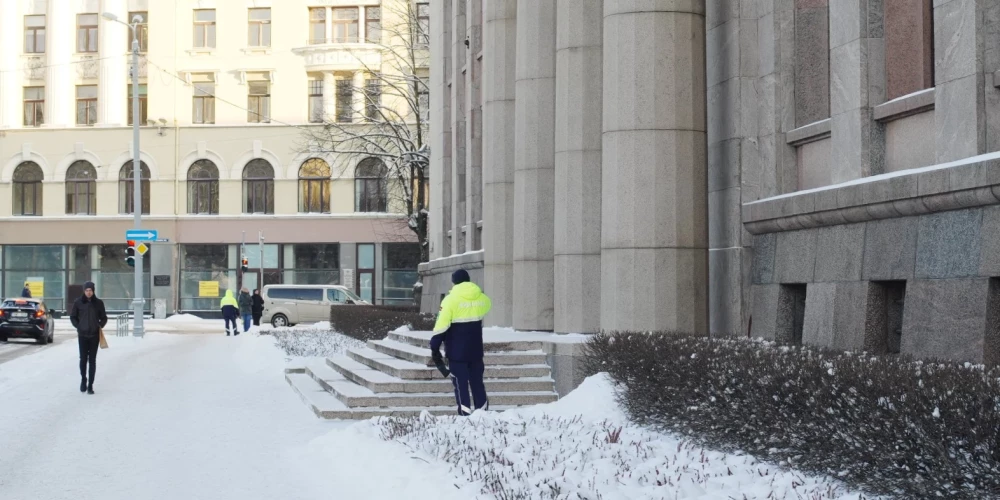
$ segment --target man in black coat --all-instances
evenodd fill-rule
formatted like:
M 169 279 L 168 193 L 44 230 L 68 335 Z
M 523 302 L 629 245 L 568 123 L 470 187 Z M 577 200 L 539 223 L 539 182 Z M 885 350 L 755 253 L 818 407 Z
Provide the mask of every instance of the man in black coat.
M 96 372 L 96 359 L 99 346 L 99 331 L 107 324 L 108 319 L 103 301 L 95 296 L 95 283 L 87 281 L 84 285 L 84 295 L 77 299 L 74 303 L 70 317 L 72 324 L 78 333 L 81 378 L 80 391 L 94 394 L 93 385 Z
M 255 289 L 253 293 L 252 300 L 252 317 L 254 326 L 260 326 L 260 319 L 261 319 L 264 307 L 264 301 L 261 295 L 259 289 Z

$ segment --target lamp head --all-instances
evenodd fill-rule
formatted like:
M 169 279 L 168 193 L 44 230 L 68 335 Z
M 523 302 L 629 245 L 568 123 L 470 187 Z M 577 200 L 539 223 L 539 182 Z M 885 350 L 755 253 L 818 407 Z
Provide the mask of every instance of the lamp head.
M 101 15 L 106 19 L 112 21 L 119 21 L 118 17 L 114 14 L 110 12 L 105 12 Z

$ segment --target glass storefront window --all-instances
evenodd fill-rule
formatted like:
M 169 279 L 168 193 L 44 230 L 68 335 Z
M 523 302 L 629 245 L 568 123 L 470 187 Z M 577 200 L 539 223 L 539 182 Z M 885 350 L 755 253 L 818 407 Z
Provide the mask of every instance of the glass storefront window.
M 383 247 L 384 256 L 383 265 L 382 293 L 383 303 L 387 305 L 411 305 L 413 298 L 413 286 L 419 279 L 417 268 L 420 262 L 420 249 L 419 244 L 398 243 L 385 243 Z
M 181 245 L 180 251 L 181 259 L 179 308 L 183 311 L 219 311 L 219 302 L 227 289 L 236 289 L 238 272 L 230 268 L 229 259 L 229 244 L 216 244 L 214 245 Z M 203 296 L 201 292 L 214 291 L 217 285 L 218 296 Z M 207 282 L 208 287 L 203 289 L 202 282 Z
M 3 293 L 7 296 L 19 296 L 25 282 L 29 280 L 42 282 L 44 290 L 42 297 L 50 308 L 64 310 L 66 306 L 65 296 L 66 294 L 65 247 L 61 245 L 21 245 L 16 246 L 5 246 L 3 254 Z
M 340 244 L 299 244 L 293 246 L 292 254 L 294 267 L 290 269 L 292 279 L 294 284 L 340 284 Z
M 265 244 L 263 247 L 264 268 L 269 269 L 275 269 L 279 267 L 279 244 Z M 250 269 L 260 269 L 260 246 L 257 244 L 248 244 L 244 246 L 245 251 L 245 255 L 248 260 L 248 265 Z
M 375 244 L 359 244 L 357 248 L 358 256 L 358 269 L 375 269 Z

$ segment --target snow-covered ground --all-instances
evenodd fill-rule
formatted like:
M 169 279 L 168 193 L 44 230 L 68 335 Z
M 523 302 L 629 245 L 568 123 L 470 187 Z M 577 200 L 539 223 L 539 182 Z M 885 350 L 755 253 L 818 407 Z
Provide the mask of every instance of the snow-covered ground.
M 592 377 L 579 389 L 556 403 L 505 413 L 481 413 L 466 419 L 453 417 L 337 422 L 317 420 L 284 381 L 282 371 L 290 357 L 276 346 L 275 335 L 175 335 L 164 333 L 182 325 L 194 332 L 215 329 L 217 322 L 189 320 L 149 323 L 150 334 L 142 340 L 109 336 L 110 348 L 99 353 L 96 395 L 79 394 L 76 342 L 66 342 L 0 365 L 0 459 L 0 499 L 241 499 L 489 499 L 493 498 L 714 499 L 858 499 L 832 480 L 805 476 L 741 456 L 704 450 L 685 441 L 629 424 L 615 403 L 611 383 L 602 376 Z M 304 327 L 286 335 L 308 346 L 317 327 Z

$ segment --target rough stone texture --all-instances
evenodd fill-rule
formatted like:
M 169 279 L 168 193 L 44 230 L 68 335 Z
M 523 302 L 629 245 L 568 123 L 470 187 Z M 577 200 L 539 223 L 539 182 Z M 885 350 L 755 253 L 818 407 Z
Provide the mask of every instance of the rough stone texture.
M 805 309 L 808 293 L 805 285 L 780 285 L 777 304 L 777 316 L 774 337 L 775 341 L 782 344 L 797 345 L 802 343 Z
M 918 218 L 910 217 L 866 222 L 863 274 L 863 279 L 872 281 L 879 280 L 901 280 L 912 279 L 914 273 L 917 236 Z
M 752 284 L 768 284 L 774 282 L 774 273 L 775 257 L 778 233 L 770 233 L 768 234 L 758 235 L 754 236 L 753 253 L 753 261 Z
M 858 350 L 863 348 L 869 284 L 865 282 L 812 283 L 808 285 L 803 333 L 803 344 L 843 350 Z
M 830 185 L 832 181 L 830 166 L 831 162 L 831 147 L 833 143 L 832 139 L 828 138 L 804 144 L 796 148 L 797 157 L 799 189 L 808 189 Z
M 982 215 L 979 269 L 979 275 L 986 277 L 1000 277 L 1000 206 L 995 206 L 982 209 Z
M 818 231 L 812 230 L 784 232 L 777 234 L 777 240 L 775 260 L 775 281 L 782 284 L 795 283 L 806 283 L 813 282 L 816 257 L 816 242 Z
M 886 70 L 887 99 L 892 99 L 934 86 L 934 51 L 933 14 L 931 2 L 924 0 L 884 0 L 885 18 Z
M 830 347 L 833 343 L 835 327 L 834 320 L 836 311 L 835 304 L 837 283 L 816 283 L 808 285 L 802 343 L 806 345 L 825 347 Z
M 986 329 L 987 299 L 990 280 L 983 278 L 953 279 L 917 280 L 907 283 L 901 349 L 902 353 L 918 357 L 941 357 L 954 360 L 978 363 L 982 361 Z
M 466 243 L 464 251 L 469 252 L 483 249 L 481 233 L 476 227 L 483 219 L 483 88 L 482 61 L 476 56 L 483 51 L 482 27 L 484 6 L 482 2 L 469 2 L 467 16 L 467 35 L 470 45 L 465 58 L 467 86 L 465 106 L 467 114 L 466 209 L 465 219 L 467 226 Z
M 451 191 L 452 200 L 451 223 L 452 236 L 451 241 L 451 254 L 460 254 L 468 251 L 466 242 L 468 226 L 467 190 L 469 134 L 469 109 L 467 105 L 467 80 L 463 68 L 466 64 L 469 51 L 465 44 L 467 24 L 466 10 L 468 2 L 456 1 L 451 2 L 452 27 L 451 66 L 450 82 L 452 146 L 451 155 L 452 162 Z
M 741 257 L 746 251 L 740 247 L 729 249 L 716 249 L 709 252 L 709 314 L 710 330 L 713 336 L 723 336 L 734 337 L 744 333 L 741 314 L 743 307 L 741 266 L 743 265 Z
M 989 279 L 986 318 L 986 331 L 984 337 L 983 362 L 989 366 L 995 366 L 1000 365 L 1000 279 Z
M 553 259 L 555 146 L 556 3 L 519 0 L 517 4 L 518 19 L 516 33 L 517 55 L 516 64 L 515 143 L 514 269 L 514 299 L 513 316 L 515 329 L 553 331 L 553 316 L 554 266 Z
M 431 134 L 431 150 L 442 152 L 431 156 L 430 163 L 430 196 L 433 206 L 438 208 L 430 212 L 428 226 L 431 260 L 452 254 L 447 232 L 451 229 L 451 130 L 451 99 L 447 85 L 447 74 L 451 65 L 451 50 L 450 39 L 451 27 L 450 2 L 438 2 L 432 5 L 431 28 L 435 35 L 431 41 L 431 65 L 441 70 L 430 72 L 430 100 L 432 107 L 430 128 Z
M 516 24 L 517 0 L 492 0 L 484 3 L 483 22 L 483 107 L 484 111 L 483 122 L 483 242 L 485 253 L 484 286 L 492 301 L 492 310 L 485 321 L 490 325 L 513 326 L 513 253 L 514 209 L 515 104 Z
M 711 249 L 726 249 L 740 246 L 742 226 L 740 208 L 740 188 L 731 188 L 725 190 L 710 192 L 708 196 L 709 220 L 709 244 Z
M 555 308 L 554 331 L 587 333 L 599 331 L 601 309 L 592 305 L 600 303 L 601 277 L 601 193 L 602 77 L 602 29 L 603 25 L 602 0 L 558 0 L 557 5 L 555 143 L 555 219 L 554 230 Z
M 604 59 L 602 219 L 602 294 L 601 327 L 607 330 L 636 329 L 708 333 L 708 245 L 705 74 L 700 70 L 705 64 L 705 12 L 666 11 L 664 3 L 644 6 L 625 0 L 607 0 L 604 4 Z
M 865 224 L 850 224 L 817 229 L 816 260 L 814 282 L 842 281 L 861 281 L 865 232 Z
M 920 217 L 919 230 L 917 242 L 915 277 L 919 279 L 926 278 L 954 278 L 978 275 L 980 256 L 980 238 L 983 215 L 981 209 L 968 210 L 944 212 Z
M 752 313 L 751 337 L 772 340 L 775 338 L 775 331 L 777 323 L 778 301 L 778 297 L 781 285 L 775 284 L 769 284 L 765 285 L 752 285 Z
M 885 172 L 891 172 L 927 166 L 935 163 L 935 155 L 934 142 L 926 139 L 933 136 L 935 128 L 934 110 L 892 121 L 885 125 Z
M 936 149 L 938 162 L 946 162 L 984 153 L 986 143 L 985 94 L 980 87 L 984 84 L 983 63 L 981 53 L 983 32 L 981 3 L 974 0 L 952 0 L 948 2 L 935 2 L 934 6 L 936 106 Z
M 795 4 L 794 19 L 795 45 L 795 121 L 795 127 L 801 126 L 830 117 L 830 61 L 828 57 L 816 56 L 828 53 L 830 45 L 829 28 L 830 30 L 829 11 L 826 0 L 797 0 Z

